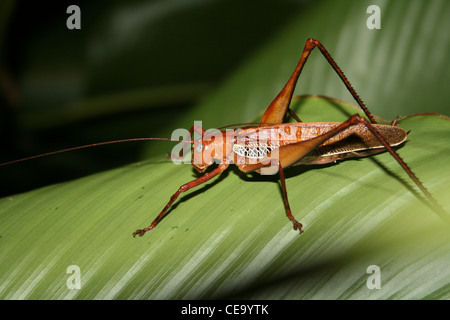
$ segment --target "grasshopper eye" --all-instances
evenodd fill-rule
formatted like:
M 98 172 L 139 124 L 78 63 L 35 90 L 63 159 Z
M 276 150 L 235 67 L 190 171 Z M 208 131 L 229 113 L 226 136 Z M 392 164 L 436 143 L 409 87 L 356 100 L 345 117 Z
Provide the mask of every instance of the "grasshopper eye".
M 196 149 L 197 152 L 202 152 L 203 148 L 203 144 L 199 144 Z

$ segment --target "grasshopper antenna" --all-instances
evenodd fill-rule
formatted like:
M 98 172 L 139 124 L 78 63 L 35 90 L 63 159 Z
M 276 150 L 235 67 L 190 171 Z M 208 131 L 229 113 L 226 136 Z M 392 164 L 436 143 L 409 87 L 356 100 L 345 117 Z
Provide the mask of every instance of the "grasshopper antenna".
M 146 137 L 142 138 L 135 138 L 116 140 L 96 143 L 64 149 L 50 152 L 32 156 L 19 159 L 3 163 L 0 163 L 0 166 L 4 166 L 34 159 L 38 158 L 57 154 L 65 152 L 88 148 L 93 147 L 125 142 L 149 141 L 151 140 L 166 141 L 183 142 L 193 144 L 193 140 L 183 140 L 164 138 L 153 138 Z

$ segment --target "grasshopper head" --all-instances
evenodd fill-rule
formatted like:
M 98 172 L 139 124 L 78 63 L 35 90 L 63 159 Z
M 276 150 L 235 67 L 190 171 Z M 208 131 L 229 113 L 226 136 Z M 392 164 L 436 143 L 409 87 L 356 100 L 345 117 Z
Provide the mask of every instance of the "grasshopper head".
M 199 172 L 203 172 L 211 165 L 215 162 L 218 163 L 222 163 L 226 162 L 227 155 L 232 149 L 233 139 L 228 139 L 225 133 L 215 130 L 205 134 L 201 138 L 194 140 L 193 147 L 193 154 L 192 159 L 194 168 Z
M 207 141 L 200 139 L 194 141 L 193 147 L 192 164 L 197 171 L 201 173 L 205 171 L 209 166 L 213 164 L 214 145 L 211 141 Z

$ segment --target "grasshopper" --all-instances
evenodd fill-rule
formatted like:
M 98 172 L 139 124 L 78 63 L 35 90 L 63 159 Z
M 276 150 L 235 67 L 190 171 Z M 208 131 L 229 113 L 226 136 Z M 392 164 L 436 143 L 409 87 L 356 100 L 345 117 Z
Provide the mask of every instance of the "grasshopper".
M 369 111 L 344 74 L 320 41 L 310 38 L 306 42 L 299 60 L 292 74 L 285 85 L 265 111 L 259 124 L 243 127 L 237 130 L 207 131 L 195 124 L 190 130 L 188 139 L 147 138 L 136 138 L 96 143 L 42 154 L 0 164 L 1 166 L 67 151 L 121 142 L 155 140 L 177 141 L 182 143 L 183 147 L 178 154 L 172 152 L 170 158 L 175 161 L 180 161 L 191 147 L 192 149 L 191 161 L 195 170 L 204 175 L 179 187 L 159 214 L 147 228 L 137 230 L 132 234 L 141 236 L 156 227 L 180 194 L 206 182 L 223 172 L 231 165 L 235 165 L 244 173 L 256 172 L 262 174 L 278 174 L 280 181 L 286 216 L 293 224 L 293 229 L 303 233 L 302 224 L 292 215 L 287 194 L 284 170 L 292 166 L 334 163 L 349 158 L 365 157 L 388 151 L 391 154 L 426 197 L 436 212 L 449 223 L 450 218 L 394 149 L 406 141 L 408 133 L 397 125 L 397 118 L 388 125 L 382 125 L 377 123 L 374 115 Z M 316 46 L 340 78 L 367 118 L 355 114 L 344 122 L 302 122 L 290 107 L 294 90 L 302 70 L 311 52 Z M 286 123 L 285 119 L 288 113 L 298 123 Z M 218 166 L 206 173 L 206 170 L 214 164 Z M 194 138 L 190 138 L 194 133 Z
M 235 131 L 221 131 L 211 134 L 194 124 L 189 133 L 201 136 L 188 141 L 192 146 L 192 165 L 202 176 L 179 187 L 159 214 L 148 227 L 135 231 L 132 236 L 141 236 L 156 227 L 180 194 L 204 183 L 223 172 L 232 164 L 244 173 L 255 172 L 262 174 L 279 174 L 286 215 L 293 224 L 293 229 L 303 233 L 302 224 L 292 215 L 287 194 L 284 170 L 292 166 L 300 165 L 325 164 L 348 158 L 364 157 L 387 151 L 391 154 L 423 193 L 434 205 L 438 206 L 436 201 L 412 171 L 393 148 L 401 145 L 407 138 L 407 132 L 398 126 L 394 120 L 389 126 L 379 124 L 360 98 L 342 71 L 320 41 L 310 38 L 306 42 L 298 63 L 286 84 L 265 111 L 259 125 L 245 127 Z M 304 122 L 289 108 L 299 76 L 311 52 L 316 46 L 338 75 L 367 117 L 367 119 L 356 114 L 344 122 Z M 295 119 L 298 123 L 284 123 L 288 113 Z M 182 158 L 183 151 L 178 155 L 172 154 L 172 159 Z M 213 170 L 206 172 L 212 164 L 218 164 Z

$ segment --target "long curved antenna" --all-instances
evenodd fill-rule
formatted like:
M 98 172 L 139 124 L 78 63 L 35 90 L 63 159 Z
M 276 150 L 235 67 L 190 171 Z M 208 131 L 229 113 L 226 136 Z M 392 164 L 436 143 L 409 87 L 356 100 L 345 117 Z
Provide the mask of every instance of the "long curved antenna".
M 34 159 L 47 156 L 54 155 L 60 153 L 71 151 L 93 147 L 106 145 L 111 144 L 126 142 L 148 141 L 151 140 L 166 141 L 183 142 L 193 144 L 193 141 L 189 140 L 181 140 L 165 138 L 151 138 L 145 137 L 143 138 L 135 138 L 125 139 L 110 141 L 96 143 L 64 149 L 50 152 L 32 156 L 19 159 L 3 163 L 0 163 L 0 166 L 4 166 L 16 163 Z

